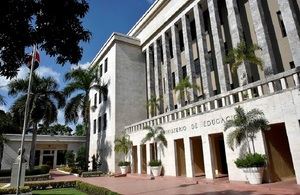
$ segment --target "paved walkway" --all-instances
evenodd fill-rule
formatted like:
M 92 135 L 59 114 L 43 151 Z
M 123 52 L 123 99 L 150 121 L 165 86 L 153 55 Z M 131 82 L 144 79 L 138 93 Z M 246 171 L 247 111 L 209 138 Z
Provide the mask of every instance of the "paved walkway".
M 121 194 L 132 195 L 149 195 L 153 194 L 158 195 L 188 195 L 186 194 L 195 195 L 214 195 L 218 194 L 227 195 L 239 195 L 237 194 L 247 195 L 268 194 L 266 195 L 276 194 L 280 195 L 287 194 L 300 194 L 300 186 L 296 184 L 294 180 L 269 184 L 256 185 L 252 185 L 241 183 L 229 183 L 226 178 L 215 180 L 208 180 L 199 178 L 195 179 L 191 179 L 180 177 L 159 177 L 154 180 L 150 180 L 150 178 L 146 176 L 134 175 L 127 175 L 127 177 L 113 178 L 115 177 L 101 177 L 79 178 L 72 175 L 65 175 L 58 172 L 53 172 L 53 179 L 58 181 L 61 180 L 73 180 L 77 179 L 99 186 L 105 187 L 113 191 L 115 191 Z

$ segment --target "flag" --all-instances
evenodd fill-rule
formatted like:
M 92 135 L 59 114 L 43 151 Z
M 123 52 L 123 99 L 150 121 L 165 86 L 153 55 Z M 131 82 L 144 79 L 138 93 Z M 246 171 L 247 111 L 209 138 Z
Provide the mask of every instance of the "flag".
M 40 55 L 38 50 L 36 49 L 32 55 L 28 55 L 28 56 L 26 60 L 27 67 L 30 68 L 31 66 L 32 61 L 32 57 L 34 57 L 33 64 L 33 70 L 37 69 L 40 63 Z

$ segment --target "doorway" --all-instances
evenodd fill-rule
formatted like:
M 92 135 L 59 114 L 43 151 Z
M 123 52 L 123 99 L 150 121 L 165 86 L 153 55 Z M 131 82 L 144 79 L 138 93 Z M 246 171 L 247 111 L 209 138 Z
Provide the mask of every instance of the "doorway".
M 133 169 L 132 167 L 132 173 L 137 173 L 138 171 L 138 166 L 137 168 L 138 163 L 137 154 L 137 146 L 133 146 L 132 149 L 132 159 L 133 167 L 132 165 Z
M 193 173 L 194 177 L 198 177 L 205 176 L 204 161 L 203 154 L 202 141 L 201 136 L 197 136 L 199 137 L 194 137 L 190 138 L 190 139 L 192 146 L 192 159 Z
M 226 156 L 225 148 L 224 139 L 223 133 L 219 133 L 215 134 L 211 134 L 210 137 L 211 146 L 212 150 L 213 164 L 214 177 L 218 178 L 219 177 L 224 177 L 228 176 L 228 170 Z
M 156 144 L 152 143 L 150 143 L 150 160 L 158 159 L 157 158 L 157 148 Z
M 185 155 L 184 140 L 182 139 L 177 139 L 179 140 L 175 140 L 176 156 L 176 160 L 177 164 L 176 162 L 177 167 L 176 168 L 177 172 L 177 176 L 186 176 L 186 168 L 185 159 Z
M 140 146 L 141 148 L 141 173 L 143 174 L 147 174 L 147 163 L 146 150 L 146 146 L 145 144 Z
M 47 165 L 52 169 L 53 168 L 54 156 L 49 156 L 51 155 L 47 156 L 49 155 L 45 156 L 44 154 L 43 159 L 43 165 Z
M 287 135 L 284 123 L 279 123 L 281 124 L 276 124 L 269 126 L 272 128 L 269 130 L 264 132 L 265 140 L 266 147 L 269 165 L 268 168 L 271 182 L 281 181 L 290 178 L 295 177 L 295 173 L 291 154 Z

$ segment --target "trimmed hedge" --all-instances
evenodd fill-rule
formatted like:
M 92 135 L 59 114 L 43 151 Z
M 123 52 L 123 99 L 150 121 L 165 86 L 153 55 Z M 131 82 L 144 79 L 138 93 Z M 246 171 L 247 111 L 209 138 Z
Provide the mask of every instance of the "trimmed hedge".
M 76 181 L 47 181 L 43 182 L 27 182 L 26 181 L 25 186 L 27 186 L 33 190 L 44 190 L 48 188 L 54 188 L 52 189 L 61 188 L 69 188 L 73 187 L 73 189 L 76 185 Z
M 80 191 L 84 192 L 90 195 L 119 195 L 118 193 L 110 191 L 109 189 L 102 187 L 100 187 L 90 184 L 80 181 L 77 181 L 76 184 L 76 189 Z
M 42 166 L 37 166 L 32 170 L 27 169 L 25 173 L 26 177 L 27 176 L 37 175 L 48 174 L 50 170 L 50 167 L 46 165 L 40 165 Z M 1 177 L 10 177 L 11 175 L 11 170 L 0 170 L 0 173 Z
M 89 171 L 87 172 L 83 172 L 81 173 L 81 177 L 100 177 L 102 173 L 101 171 Z
M 16 188 L 7 188 L 1 189 L 0 187 L 0 195 L 5 194 L 16 194 Z M 27 186 L 23 187 L 21 187 L 20 190 L 21 193 L 27 193 L 31 192 L 31 189 Z

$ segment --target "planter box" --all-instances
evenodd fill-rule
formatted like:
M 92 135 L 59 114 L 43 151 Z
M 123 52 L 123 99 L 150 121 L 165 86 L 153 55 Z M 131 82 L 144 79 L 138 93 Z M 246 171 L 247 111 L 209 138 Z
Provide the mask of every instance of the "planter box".
M 262 183 L 263 173 L 264 167 L 252 167 L 248 168 L 244 168 L 242 169 L 246 176 L 246 178 L 250 184 L 260 184 Z
M 160 176 L 161 174 L 161 172 L 162 166 L 151 166 L 150 168 L 152 173 L 154 177 Z
M 127 174 L 128 170 L 128 166 L 120 166 L 121 174 Z

